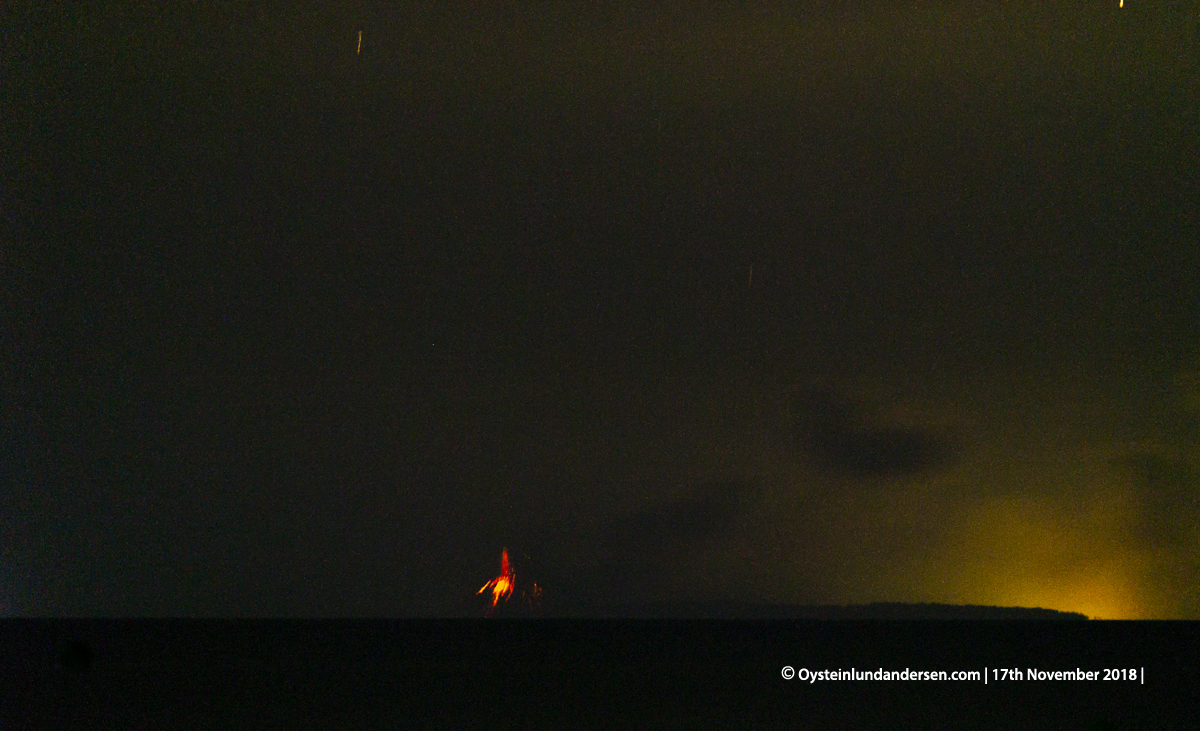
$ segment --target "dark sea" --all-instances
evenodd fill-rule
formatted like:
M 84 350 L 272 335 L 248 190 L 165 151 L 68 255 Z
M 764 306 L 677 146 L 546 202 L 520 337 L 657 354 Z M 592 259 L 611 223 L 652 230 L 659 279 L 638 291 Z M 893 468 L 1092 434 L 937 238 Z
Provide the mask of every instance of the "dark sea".
M 1200 627 L 1196 623 L 991 620 L 616 620 L 460 619 L 438 620 L 218 621 L 7 620 L 0 625 L 0 729 L 22 729 L 700 729 L 941 728 L 974 729 L 1194 729 L 1186 710 L 1195 689 Z M 950 679 L 955 672 L 975 672 L 967 679 Z

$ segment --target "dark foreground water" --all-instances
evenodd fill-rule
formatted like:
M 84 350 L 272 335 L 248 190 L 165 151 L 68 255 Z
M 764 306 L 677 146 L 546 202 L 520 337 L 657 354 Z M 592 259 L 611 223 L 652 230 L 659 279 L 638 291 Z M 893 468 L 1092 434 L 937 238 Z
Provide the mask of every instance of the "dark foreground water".
M 1195 686 L 1200 625 L 1187 623 L 979 621 L 642 621 L 541 620 L 216 621 L 7 621 L 0 625 L 0 729 L 350 729 L 734 728 L 1191 729 L 1184 707 Z M 805 671 L 979 671 L 975 680 L 785 680 L 785 665 L 806 677 Z M 1029 671 L 1096 671 L 1095 680 L 1032 679 Z M 1003 680 L 1000 668 L 1019 671 L 1023 678 Z M 1104 680 L 1111 669 L 1123 679 Z

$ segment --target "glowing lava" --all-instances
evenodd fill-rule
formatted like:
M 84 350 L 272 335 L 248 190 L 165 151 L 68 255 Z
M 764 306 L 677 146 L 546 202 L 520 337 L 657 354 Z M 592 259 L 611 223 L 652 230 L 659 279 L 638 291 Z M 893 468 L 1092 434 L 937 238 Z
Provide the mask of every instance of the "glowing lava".
M 486 583 L 476 594 L 482 594 L 490 590 L 492 594 L 492 602 L 488 612 L 489 616 L 503 598 L 507 602 L 516 589 L 516 575 L 511 571 L 507 548 L 502 549 L 500 575 Z M 522 591 L 520 595 L 528 604 L 532 605 L 540 598 L 541 588 L 534 582 L 529 592 Z
M 499 576 L 491 580 L 479 590 L 478 594 L 482 594 L 490 588 L 493 594 L 492 605 L 493 610 L 501 598 L 508 599 L 515 587 L 515 576 L 511 573 L 509 560 L 506 547 L 502 550 L 501 565 L 501 572 Z

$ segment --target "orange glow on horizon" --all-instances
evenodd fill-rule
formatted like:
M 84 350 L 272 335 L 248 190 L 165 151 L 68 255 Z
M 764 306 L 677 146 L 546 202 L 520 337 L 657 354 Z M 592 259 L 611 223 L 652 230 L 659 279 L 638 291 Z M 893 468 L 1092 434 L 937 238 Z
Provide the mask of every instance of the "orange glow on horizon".
M 1129 507 L 1114 495 L 1081 513 L 1046 498 L 1020 497 L 997 498 L 981 503 L 958 528 L 943 557 L 956 568 L 928 574 L 927 587 L 937 587 L 953 601 L 988 605 L 1042 608 L 1081 613 L 1093 619 L 1144 619 L 1155 615 L 1152 598 L 1146 596 L 1143 580 L 1149 558 L 1127 547 L 1113 544 L 1107 537 L 1116 534 L 1119 523 L 1129 515 Z

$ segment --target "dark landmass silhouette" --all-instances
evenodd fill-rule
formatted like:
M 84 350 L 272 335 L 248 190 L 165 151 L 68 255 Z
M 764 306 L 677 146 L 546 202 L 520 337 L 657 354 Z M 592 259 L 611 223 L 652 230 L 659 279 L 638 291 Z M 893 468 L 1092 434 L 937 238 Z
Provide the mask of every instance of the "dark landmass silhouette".
M 1080 613 L 1034 608 L 926 603 L 873 603 L 857 605 L 817 605 L 749 604 L 709 602 L 664 602 L 628 607 L 614 607 L 616 617 L 680 619 L 842 619 L 850 620 L 883 619 L 972 619 L 1053 620 L 1087 620 L 1086 616 Z
M 731 620 L 813 619 L 824 620 L 1088 620 L 1087 616 L 1081 613 L 1038 608 L 922 603 L 881 602 L 853 605 L 819 605 L 767 604 L 732 602 L 676 601 L 606 604 L 587 602 L 567 604 L 551 602 L 536 605 L 520 604 L 499 604 L 489 615 L 496 618 L 601 619 L 636 619 L 687 620 L 698 619 Z M 466 616 L 483 616 L 483 611 L 472 611 Z

